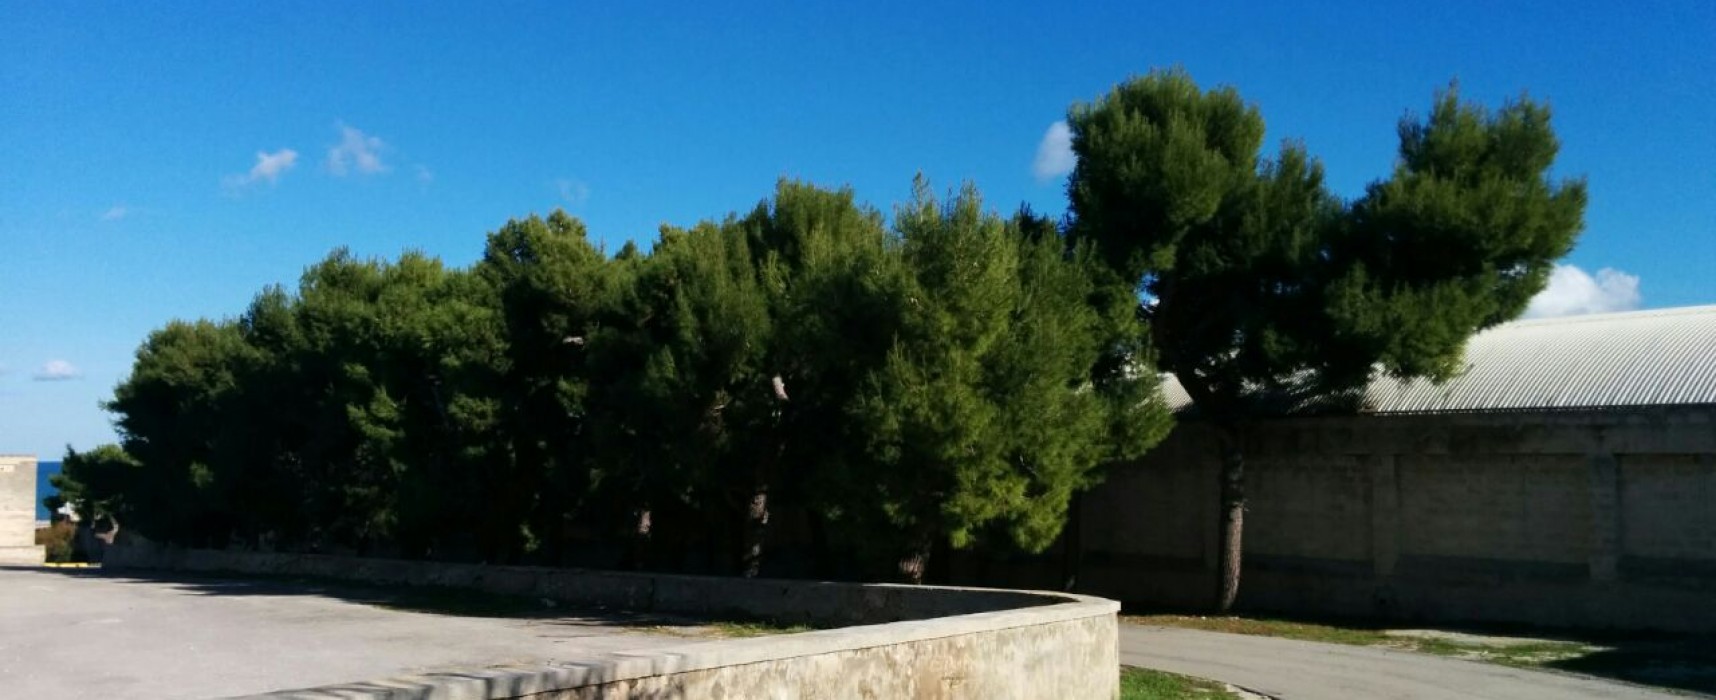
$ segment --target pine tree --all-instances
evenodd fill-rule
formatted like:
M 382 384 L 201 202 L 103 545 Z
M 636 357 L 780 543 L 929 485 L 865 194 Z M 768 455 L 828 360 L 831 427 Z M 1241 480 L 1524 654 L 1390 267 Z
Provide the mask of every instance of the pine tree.
M 1098 306 L 1087 254 L 1068 250 L 1062 240 L 1025 216 L 1012 223 L 982 211 L 979 194 L 969 186 L 944 207 L 920 178 L 912 202 L 895 212 L 902 289 L 899 330 L 882 366 L 873 371 L 849 410 L 868 451 L 868 468 L 849 472 L 845 499 L 864 531 L 898 533 L 900 575 L 921 582 L 933 546 L 939 541 L 963 549 L 997 526 L 1007 532 L 1010 545 L 1039 552 L 1059 535 L 1072 494 L 1097 483 L 1102 464 L 1136 455 L 1162 437 L 1167 416 L 1152 392 L 1139 390 L 1153 373 L 1144 368 L 1145 357 L 1126 354 L 1126 337 L 1136 335 L 1127 306 Z
M 529 515 L 525 537 L 545 547 L 538 557 L 553 562 L 562 555 L 559 549 L 570 518 L 586 506 L 600 476 L 589 449 L 591 410 L 589 405 L 590 341 L 606 322 L 622 286 L 621 270 L 590 243 L 583 223 L 559 210 L 545 218 L 535 216 L 509 222 L 488 236 L 483 257 L 473 270 L 496 294 L 504 337 L 496 421 L 506 444 L 491 466 L 498 500 Z M 486 538 L 497 541 L 518 536 L 518 532 L 494 531 Z
M 1460 102 L 1453 88 L 1439 96 L 1427 121 L 1402 120 L 1400 161 L 1392 178 L 1373 184 L 1359 201 L 1345 204 L 1326 190 L 1320 165 L 1297 144 L 1287 143 L 1273 159 L 1260 157 L 1264 120 L 1229 87 L 1204 92 L 1182 71 L 1172 69 L 1128 81 L 1095 103 L 1075 106 L 1068 115 L 1077 162 L 1068 185 L 1074 239 L 1096 244 L 1120 281 L 1138 295 L 1161 366 L 1179 379 L 1201 415 L 1221 432 L 1221 551 L 1215 608 L 1226 611 L 1238 596 L 1244 513 L 1244 438 L 1246 425 L 1283 407 L 1354 395 L 1378 369 L 1394 376 L 1445 379 L 1453 374 L 1469 335 L 1517 315 L 1543 285 L 1553 260 L 1569 251 L 1582 223 L 1584 184 L 1549 180 L 1556 147 L 1547 109 L 1524 98 L 1494 113 Z

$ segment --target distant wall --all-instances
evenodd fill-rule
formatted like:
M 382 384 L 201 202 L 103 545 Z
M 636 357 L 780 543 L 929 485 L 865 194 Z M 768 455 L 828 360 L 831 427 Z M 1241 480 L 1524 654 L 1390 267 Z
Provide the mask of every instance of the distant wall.
M 114 546 L 108 549 L 104 571 L 163 570 L 318 576 L 378 584 L 451 586 L 635 610 L 710 616 L 745 615 L 782 621 L 856 626 L 750 639 L 701 642 L 623 654 L 615 661 L 589 664 L 465 670 L 278 693 L 265 697 L 660 698 L 874 697 L 879 698 L 1115 698 L 1118 692 L 1117 603 L 1085 596 L 1039 592 L 703 577 L 529 567 L 484 566 L 326 556 Z
M 1244 577 L 1239 604 L 1246 608 L 1439 620 L 1478 620 L 1553 625 L 1716 631 L 1716 459 L 1716 409 L 1701 407 L 1564 413 L 1467 414 L 1283 419 L 1256 428 L 1247 441 L 1247 496 Z M 1073 556 L 1078 590 L 1146 605 L 1199 606 L 1209 602 L 1217 564 L 1217 462 L 1212 433 L 1205 426 L 1186 422 L 1142 462 L 1112 471 L 1106 483 L 1084 496 L 1065 556 Z M 1040 571 L 1059 568 L 1040 561 L 970 567 L 961 578 L 1043 586 Z
M 36 460 L 34 456 L 0 455 L 0 564 L 41 564 L 44 560 L 44 549 L 35 545 L 36 513 Z

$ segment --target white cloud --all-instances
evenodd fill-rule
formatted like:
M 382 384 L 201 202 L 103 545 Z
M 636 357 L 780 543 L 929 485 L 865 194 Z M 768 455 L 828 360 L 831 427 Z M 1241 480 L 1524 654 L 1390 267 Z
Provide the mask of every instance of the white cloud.
M 248 181 L 253 182 L 265 180 L 271 183 L 276 182 L 281 175 L 295 165 L 298 155 L 295 150 L 284 148 L 273 153 L 257 152 L 257 162 L 249 172 L 247 176 Z
M 1050 125 L 1040 141 L 1032 167 L 1035 176 L 1041 183 L 1069 173 L 1073 170 L 1076 161 L 1071 144 L 1072 136 L 1069 126 L 1063 121 L 1057 121 Z
M 420 164 L 415 166 L 415 176 L 417 181 L 422 184 L 426 185 L 432 182 L 434 178 L 434 173 L 428 168 Z
M 115 205 L 109 209 L 100 216 L 100 220 L 105 221 L 116 221 L 122 219 L 128 215 L 128 207 L 121 205 Z
M 569 204 L 576 205 L 584 203 L 590 194 L 588 185 L 580 180 L 565 178 L 554 180 L 554 185 L 560 197 Z
M 222 181 L 229 190 L 237 190 L 252 184 L 264 181 L 273 184 L 288 170 L 296 164 L 298 153 L 291 148 L 283 148 L 272 153 L 260 151 L 256 154 L 257 162 L 246 175 L 229 175 Z
M 341 133 L 341 141 L 327 151 L 327 169 L 335 176 L 344 176 L 354 170 L 361 174 L 373 174 L 385 172 L 389 169 L 381 160 L 381 153 L 388 148 L 380 138 L 367 135 L 358 129 L 342 123 L 337 125 Z
M 34 376 L 35 381 L 58 381 L 74 379 L 81 377 L 81 371 L 69 362 L 61 359 L 47 361 Z
M 1570 264 L 1556 264 L 1547 287 L 1532 300 L 1525 314 L 1526 318 L 1542 318 L 1594 313 L 1628 311 L 1639 307 L 1641 300 L 1638 277 L 1610 268 L 1599 269 L 1594 277 L 1578 267 Z

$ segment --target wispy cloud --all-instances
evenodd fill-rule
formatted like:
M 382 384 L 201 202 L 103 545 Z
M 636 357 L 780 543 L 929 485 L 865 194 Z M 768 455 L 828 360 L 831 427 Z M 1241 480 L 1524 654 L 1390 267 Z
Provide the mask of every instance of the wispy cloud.
M 1640 306 L 1639 277 L 1610 268 L 1599 269 L 1594 277 L 1578 267 L 1570 264 L 1556 264 L 1547 287 L 1532 300 L 1524 316 L 1530 318 L 1542 318 L 1594 313 L 1616 312 L 1636 309 Z
M 1071 144 L 1072 135 L 1069 126 L 1063 121 L 1057 121 L 1050 125 L 1040 140 L 1032 167 L 1033 173 L 1040 183 L 1071 173 L 1076 161 Z
M 341 134 L 340 142 L 327 150 L 327 167 L 329 172 L 337 176 L 344 176 L 354 171 L 360 174 L 376 174 L 386 172 L 389 167 L 381 160 L 381 154 L 388 148 L 381 138 L 368 135 L 356 128 L 340 122 L 337 126 Z
M 103 213 L 100 217 L 100 221 L 116 221 L 124 218 L 128 215 L 129 210 L 126 206 L 120 205 L 115 205 Z
M 588 185 L 580 180 L 569 178 L 561 178 L 555 180 L 553 184 L 560 197 L 567 203 L 571 205 L 578 205 L 583 203 L 588 199 L 590 192 Z
M 423 165 L 419 164 L 414 166 L 415 172 L 415 179 L 421 184 L 426 185 L 434 181 L 434 172 Z
M 35 381 L 62 381 L 80 378 L 82 375 L 80 370 L 68 361 L 60 359 L 55 359 L 44 363 L 33 377 Z
M 272 153 L 260 151 L 256 154 L 257 161 L 247 174 L 231 175 L 223 179 L 223 183 L 230 190 L 238 190 L 259 182 L 276 183 L 283 174 L 295 166 L 299 154 L 294 150 L 286 147 Z

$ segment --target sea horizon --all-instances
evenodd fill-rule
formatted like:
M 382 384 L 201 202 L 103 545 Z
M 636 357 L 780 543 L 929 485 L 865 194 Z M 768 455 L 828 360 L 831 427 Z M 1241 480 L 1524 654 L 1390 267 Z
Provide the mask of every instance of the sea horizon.
M 52 485 L 50 477 L 60 473 L 62 469 L 62 462 L 57 461 L 37 461 L 37 479 L 35 505 L 36 521 L 47 521 L 51 519 L 51 514 L 43 503 L 44 499 L 57 494 L 58 490 Z

